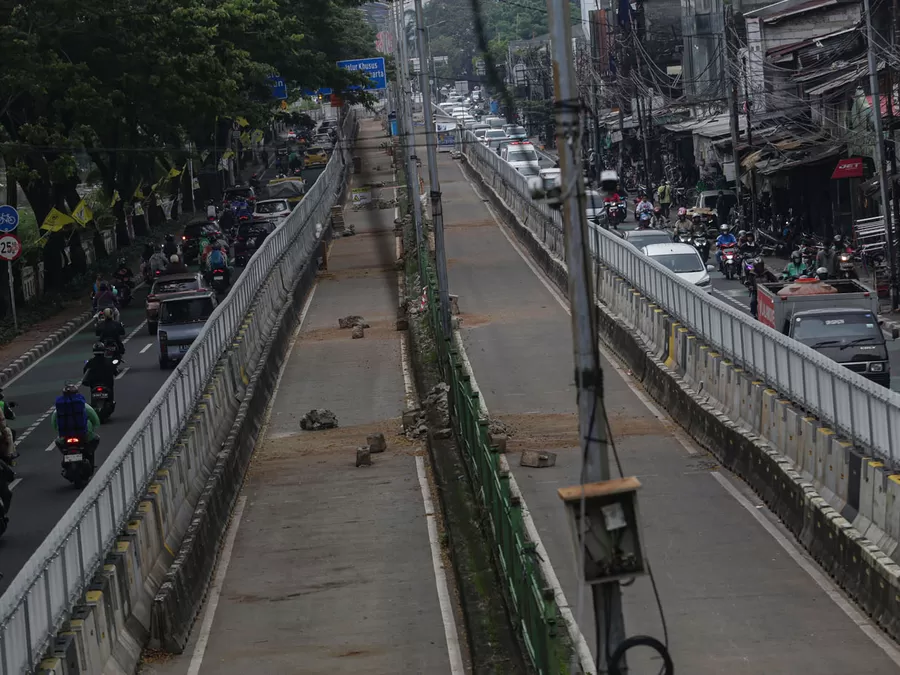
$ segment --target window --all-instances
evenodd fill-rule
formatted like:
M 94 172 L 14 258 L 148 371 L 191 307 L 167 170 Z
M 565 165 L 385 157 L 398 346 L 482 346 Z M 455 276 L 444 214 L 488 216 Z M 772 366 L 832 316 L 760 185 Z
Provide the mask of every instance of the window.
M 534 150 L 526 149 L 516 149 L 510 148 L 508 152 L 507 161 L 511 162 L 537 162 L 538 158 L 536 153 Z
M 201 322 L 209 318 L 214 308 L 211 297 L 200 297 L 166 301 L 162 303 L 159 324 L 177 324 Z
M 155 282 L 151 290 L 151 295 L 157 295 L 174 293 L 191 291 L 195 291 L 199 289 L 201 284 L 195 279 L 193 280 L 159 281 Z
M 805 339 L 849 341 L 870 338 L 872 343 L 880 343 L 883 338 L 876 319 L 869 313 L 858 314 L 838 314 L 800 317 L 795 318 L 792 334 L 795 339 L 801 340 Z
M 266 214 L 270 214 L 288 210 L 287 202 L 282 201 L 275 201 L 271 202 L 263 202 L 258 204 L 256 209 L 257 213 Z

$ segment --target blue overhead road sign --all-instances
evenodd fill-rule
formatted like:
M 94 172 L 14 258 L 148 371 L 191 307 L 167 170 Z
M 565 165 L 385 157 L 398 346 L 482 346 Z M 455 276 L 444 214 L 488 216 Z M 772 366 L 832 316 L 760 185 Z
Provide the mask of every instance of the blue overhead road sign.
M 285 100 L 288 98 L 287 87 L 283 78 L 278 76 L 273 76 L 269 78 L 273 98 L 277 100 Z
M 366 90 L 382 90 L 387 88 L 387 80 L 385 64 L 385 59 L 381 57 L 338 61 L 337 66 L 351 72 L 365 73 L 369 77 L 370 83 L 368 86 L 362 87 Z M 354 86 L 349 89 L 359 89 L 359 86 Z
M 19 216 L 18 212 L 14 207 L 7 205 L 2 205 L 0 208 L 0 232 L 12 232 L 17 228 L 19 221 Z

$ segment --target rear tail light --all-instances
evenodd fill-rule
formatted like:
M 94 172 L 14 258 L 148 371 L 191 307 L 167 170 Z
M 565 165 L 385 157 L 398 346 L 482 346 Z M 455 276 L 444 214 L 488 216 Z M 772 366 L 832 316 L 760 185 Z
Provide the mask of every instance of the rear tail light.
M 100 392 L 104 391 L 104 388 L 99 386 L 97 388 L 96 386 L 96 391 Z
M 76 444 L 78 443 L 80 439 L 76 438 L 67 438 L 66 441 L 67 444 Z
M 158 297 L 155 295 L 148 295 L 147 298 L 147 302 L 154 302 L 158 300 Z

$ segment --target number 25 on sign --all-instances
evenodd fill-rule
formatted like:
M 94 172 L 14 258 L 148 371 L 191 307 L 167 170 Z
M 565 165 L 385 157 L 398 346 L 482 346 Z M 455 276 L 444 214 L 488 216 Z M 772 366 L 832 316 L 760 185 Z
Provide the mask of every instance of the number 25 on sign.
M 19 238 L 11 234 L 5 234 L 0 237 L 0 259 L 7 261 L 14 261 L 21 255 L 22 249 Z

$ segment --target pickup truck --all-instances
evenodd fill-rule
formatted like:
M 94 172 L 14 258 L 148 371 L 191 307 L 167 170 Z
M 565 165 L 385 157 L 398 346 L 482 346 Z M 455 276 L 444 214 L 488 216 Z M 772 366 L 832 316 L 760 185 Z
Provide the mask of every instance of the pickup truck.
M 890 363 L 885 338 L 877 319 L 877 297 L 875 292 L 855 280 L 833 280 L 826 283 L 837 291 L 783 296 L 777 293 L 792 284 L 781 282 L 757 284 L 758 318 L 765 324 L 804 344 L 853 371 L 886 387 L 890 387 Z M 816 281 L 802 282 L 822 288 L 825 284 Z

